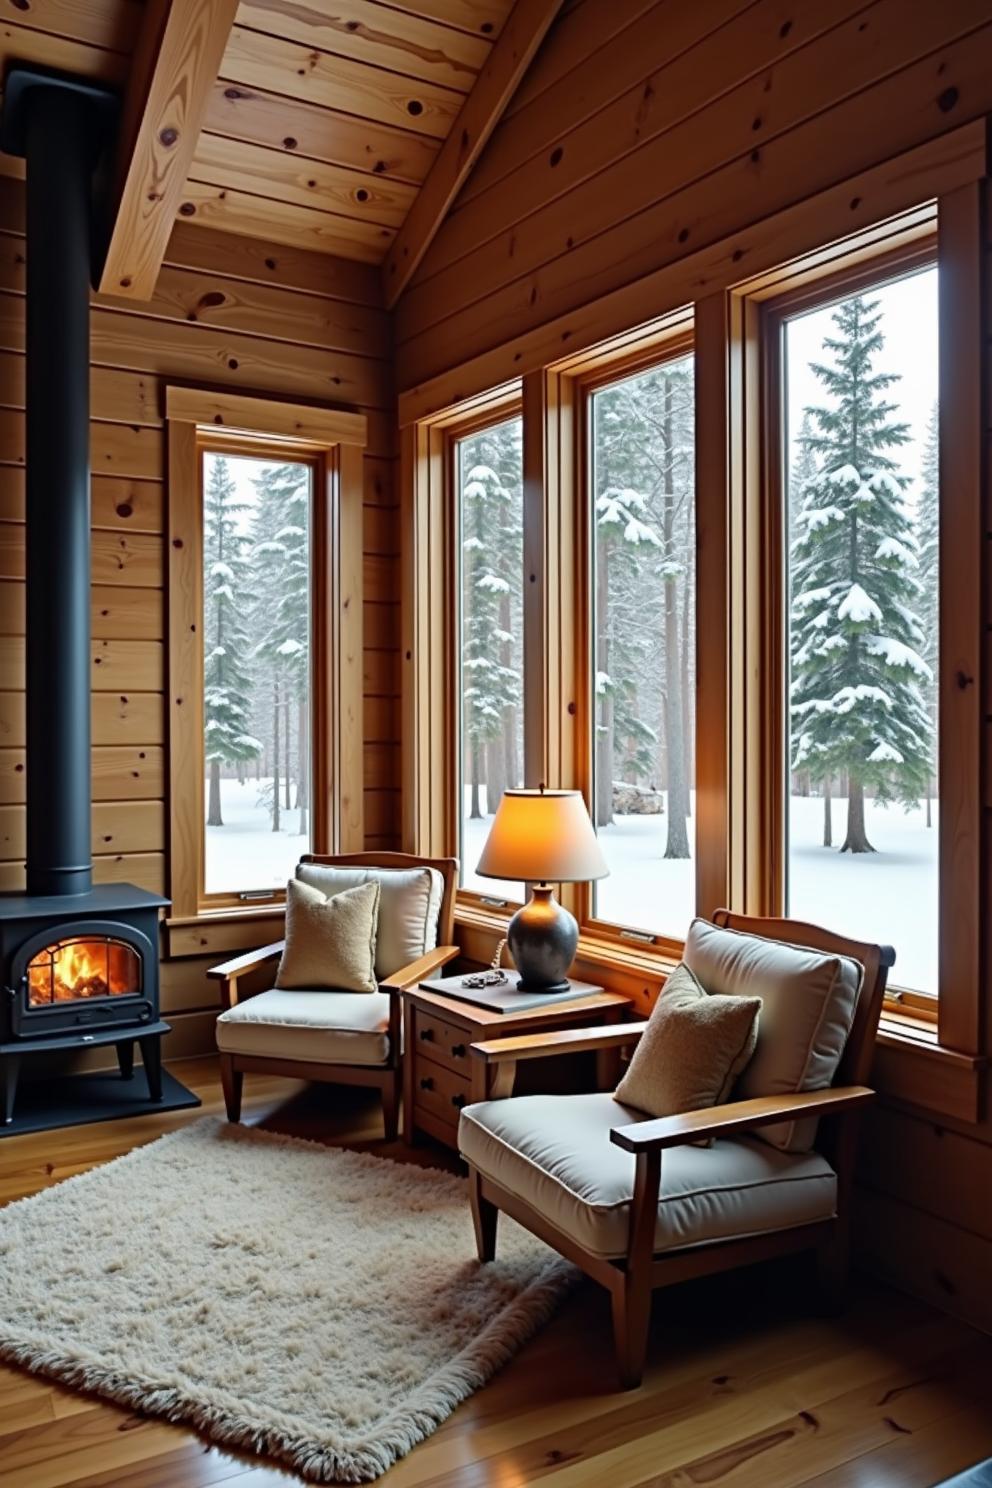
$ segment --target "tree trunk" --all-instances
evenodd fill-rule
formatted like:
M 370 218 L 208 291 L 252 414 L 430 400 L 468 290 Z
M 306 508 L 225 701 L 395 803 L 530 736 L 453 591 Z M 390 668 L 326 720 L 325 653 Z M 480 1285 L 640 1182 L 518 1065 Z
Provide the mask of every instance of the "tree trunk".
M 307 702 L 305 695 L 301 695 L 298 706 L 298 723 L 297 727 L 298 745 L 297 807 L 299 811 L 299 834 L 304 837 L 308 837 L 309 829 L 308 819 L 309 795 L 309 724 Z
M 608 691 L 596 696 L 594 711 L 596 718 L 595 753 L 595 799 L 596 826 L 602 826 L 613 823 L 614 724 L 612 695 Z M 606 541 L 597 545 L 596 586 L 596 619 L 597 635 L 596 658 L 597 672 L 609 677 L 610 651 L 608 628 L 609 618 L 609 549 Z
M 503 723 L 502 732 L 496 746 L 501 758 L 497 772 L 502 774 L 501 788 L 497 797 L 494 790 L 487 792 L 490 811 L 494 810 L 505 788 L 514 786 L 518 783 L 516 751 L 516 708 L 511 704 L 503 709 L 502 717 Z M 510 594 L 502 594 L 500 601 L 500 629 L 509 636 L 513 631 Z M 503 641 L 500 650 L 500 664 L 509 669 L 513 664 L 513 641 Z
M 685 764 L 686 792 L 685 800 L 686 812 L 689 817 L 692 813 L 692 791 L 695 781 L 694 756 L 694 733 L 695 713 L 694 700 L 690 684 L 690 629 L 691 625 L 690 598 L 692 587 L 688 564 L 682 580 L 682 655 L 681 676 L 683 715 L 683 757 Z
M 674 577 L 664 579 L 664 644 L 666 685 L 663 709 L 668 784 L 666 859 L 687 859 L 690 855 L 687 826 L 688 803 L 687 798 L 682 657 L 680 644 L 677 581 Z M 672 412 L 673 396 L 670 378 L 664 378 L 664 405 L 663 432 L 665 459 L 663 478 L 663 534 L 665 559 L 671 559 L 674 545 L 673 421 Z
M 868 853 L 876 851 L 866 837 L 864 806 L 864 784 L 860 777 L 849 771 L 848 784 L 848 805 L 847 834 L 841 852 Z
M 480 805 L 481 763 L 479 742 L 473 740 L 471 747 L 471 785 L 470 818 L 474 820 L 481 818 L 482 814 Z
M 290 778 L 291 744 L 290 711 L 290 702 L 287 688 L 287 694 L 284 704 L 284 733 L 285 737 L 284 754 L 285 766 L 284 777 L 284 803 L 287 813 L 291 807 L 291 782 Z
M 827 848 L 832 847 L 832 809 L 831 780 L 829 776 L 824 780 L 823 789 L 824 815 L 823 820 L 823 846 Z
M 486 792 L 487 814 L 494 814 L 502 797 L 506 785 L 505 766 L 505 739 L 501 736 L 486 743 Z
M 926 789 L 925 804 L 925 824 L 927 828 L 932 828 L 932 780 L 928 777 Z
M 279 681 L 276 677 L 273 682 L 273 770 L 272 793 L 272 831 L 277 833 L 280 829 L 280 695 Z
M 220 761 L 213 758 L 210 762 L 208 808 L 207 825 L 212 826 L 223 826 L 221 806 L 220 783 Z

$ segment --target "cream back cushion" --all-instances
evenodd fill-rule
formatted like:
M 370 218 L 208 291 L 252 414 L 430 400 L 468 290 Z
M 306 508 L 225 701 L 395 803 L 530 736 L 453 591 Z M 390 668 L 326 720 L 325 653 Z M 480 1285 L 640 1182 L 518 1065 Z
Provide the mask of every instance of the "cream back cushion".
M 832 1083 L 852 1025 L 863 978 L 863 968 L 854 960 L 715 926 L 699 918 L 692 923 L 685 945 L 684 960 L 708 993 L 761 998 L 757 1047 L 736 1085 L 735 1097 L 741 1099 L 824 1089 Z M 807 1120 L 759 1128 L 754 1135 L 788 1153 L 808 1151 L 815 1140 L 816 1122 Z
M 615 1094 L 617 1100 L 657 1118 L 707 1108 L 723 1103 L 756 1048 L 760 999 L 709 995 L 690 970 L 680 962 L 667 979 Z
M 318 890 L 293 879 L 287 884 L 285 943 L 276 978 L 276 987 L 282 989 L 312 988 L 357 993 L 376 993 L 377 989 L 374 962 L 380 891 L 378 883 L 361 885 L 330 900 Z
M 296 869 L 296 879 L 317 889 L 328 899 L 360 885 L 376 881 L 381 891 L 375 962 L 376 975 L 381 982 L 436 947 L 439 915 L 443 891 L 443 877 L 437 870 L 425 866 L 408 869 L 389 869 L 362 866 L 348 867 L 301 862 Z

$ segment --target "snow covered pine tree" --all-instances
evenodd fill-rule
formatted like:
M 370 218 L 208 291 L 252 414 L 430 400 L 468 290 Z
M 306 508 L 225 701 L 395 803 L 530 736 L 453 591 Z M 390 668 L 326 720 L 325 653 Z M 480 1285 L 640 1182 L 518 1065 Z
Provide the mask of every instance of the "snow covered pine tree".
M 299 462 L 262 466 L 254 481 L 258 502 L 252 526 L 254 590 L 253 633 L 259 637 L 252 653 L 258 675 L 257 696 L 261 697 L 263 680 L 271 695 L 271 789 L 265 791 L 273 831 L 281 830 L 280 783 L 288 794 L 293 766 L 291 703 L 295 714 L 296 739 L 295 772 L 299 835 L 307 836 L 309 761 L 310 511 L 311 472 L 308 465 Z M 291 803 L 287 793 L 285 807 Z
M 925 791 L 932 766 L 932 725 L 924 691 L 933 674 L 920 652 L 926 639 L 919 614 L 922 599 L 917 545 L 904 497 L 907 480 L 890 454 L 909 440 L 907 426 L 892 417 L 898 408 L 884 394 L 899 377 L 872 371 L 873 359 L 883 345 L 878 302 L 858 295 L 841 303 L 832 316 L 837 334 L 824 340 L 834 364 L 812 367 L 830 400 L 827 406 L 810 408 L 809 449 L 819 458 L 819 472 L 807 483 L 792 548 L 792 768 L 824 783 L 838 775 L 846 776 L 848 800 L 847 832 L 840 851 L 872 852 L 865 825 L 866 788 L 882 803 L 896 799 L 911 807 Z
M 250 589 L 245 540 L 238 532 L 238 519 L 245 509 L 238 499 L 226 458 L 210 454 L 203 506 L 204 579 L 204 662 L 205 758 L 209 769 L 208 826 L 223 826 L 220 785 L 222 764 L 237 764 L 257 757 L 262 745 L 250 732 L 246 701 L 250 696 L 248 669 L 248 635 L 244 621 Z
M 522 646 L 522 486 L 522 424 L 516 419 L 490 427 L 462 443 L 462 532 L 463 606 L 462 665 L 466 780 L 470 783 L 470 817 L 483 816 L 480 787 L 486 785 L 486 813 L 494 814 L 507 784 L 516 785 L 521 777 L 517 719 L 522 702 L 522 676 L 518 659 Z

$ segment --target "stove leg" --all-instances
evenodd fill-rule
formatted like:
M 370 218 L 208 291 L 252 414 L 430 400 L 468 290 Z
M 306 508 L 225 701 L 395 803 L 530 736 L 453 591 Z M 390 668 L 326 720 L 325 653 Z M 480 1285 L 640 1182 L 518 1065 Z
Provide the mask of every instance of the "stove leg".
M 134 1042 L 130 1039 L 116 1044 L 116 1049 L 120 1072 L 122 1080 L 130 1080 L 133 1076 L 134 1054 Z
M 2 1114 L 3 1124 L 7 1125 L 12 1122 L 14 1103 L 18 1077 L 20 1060 L 19 1056 L 15 1054 L 0 1057 L 0 1114 Z
M 138 1039 L 148 1083 L 149 1098 L 154 1101 L 160 1101 L 162 1097 L 161 1064 L 161 1035 L 156 1035 Z

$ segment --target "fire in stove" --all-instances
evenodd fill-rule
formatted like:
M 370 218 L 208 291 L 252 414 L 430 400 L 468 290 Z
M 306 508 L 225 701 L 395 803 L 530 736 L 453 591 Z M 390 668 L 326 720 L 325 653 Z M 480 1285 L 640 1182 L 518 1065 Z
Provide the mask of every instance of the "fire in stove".
M 32 958 L 27 966 L 29 1007 L 41 1007 L 64 1002 L 138 994 L 141 990 L 141 961 L 133 947 L 108 937 L 64 939 L 46 947 Z

